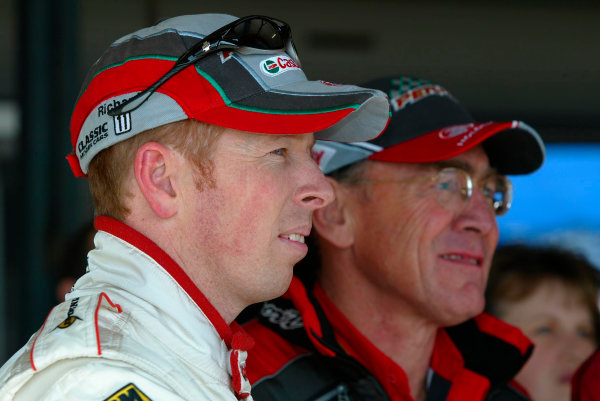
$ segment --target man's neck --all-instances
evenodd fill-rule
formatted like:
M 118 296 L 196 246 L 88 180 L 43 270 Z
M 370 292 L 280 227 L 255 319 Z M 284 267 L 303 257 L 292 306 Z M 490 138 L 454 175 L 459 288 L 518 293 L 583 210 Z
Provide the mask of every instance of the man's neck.
M 376 347 L 402 368 L 407 376 L 411 394 L 415 400 L 424 400 L 426 395 L 425 384 L 427 372 L 432 354 L 438 327 L 422 318 L 403 302 L 385 294 L 362 281 L 359 277 L 353 277 L 347 270 L 344 275 L 335 274 L 335 277 L 328 278 L 326 272 L 321 276 L 320 283 L 327 296 L 361 334 L 366 338 Z
M 211 265 L 211 261 L 206 258 L 197 257 L 197 252 L 194 257 L 187 253 L 191 246 L 181 246 L 186 243 L 186 238 L 190 235 L 158 218 L 154 224 L 150 219 L 155 217 L 150 213 L 140 218 L 138 210 L 145 210 L 139 207 L 131 209 L 138 213 L 133 212 L 125 219 L 124 223 L 138 231 L 151 240 L 173 259 L 174 261 L 189 278 L 197 288 L 216 310 L 227 324 L 231 324 L 236 317 L 246 305 L 242 303 L 235 297 L 236 293 L 229 289 L 230 284 L 219 275 L 221 269 Z

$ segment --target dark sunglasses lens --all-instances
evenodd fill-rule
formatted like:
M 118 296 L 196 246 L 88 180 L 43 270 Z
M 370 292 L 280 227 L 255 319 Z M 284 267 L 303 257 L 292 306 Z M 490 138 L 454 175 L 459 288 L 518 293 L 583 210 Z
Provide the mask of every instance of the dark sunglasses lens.
M 239 22 L 223 36 L 223 40 L 236 44 L 236 45 L 268 50 L 284 49 L 289 36 L 289 30 L 286 25 L 279 26 L 275 21 L 259 18 L 254 18 Z

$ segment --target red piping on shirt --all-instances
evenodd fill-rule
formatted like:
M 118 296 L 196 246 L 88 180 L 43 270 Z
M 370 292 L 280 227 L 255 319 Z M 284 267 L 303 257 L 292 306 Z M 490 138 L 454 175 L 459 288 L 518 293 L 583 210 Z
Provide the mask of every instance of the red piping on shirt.
M 298 302 L 294 301 L 297 308 L 302 317 L 305 329 L 314 346 L 324 355 L 334 357 L 336 352 L 322 345 L 319 341 L 315 339 L 315 335 L 321 339 L 323 336 L 321 326 L 316 312 L 314 308 L 310 303 L 306 294 L 306 290 L 303 283 L 294 275 L 289 288 L 284 297 L 294 300 L 302 300 L 302 302 Z
M 49 317 L 54 309 L 54 307 L 53 307 L 47 316 L 42 326 L 33 342 L 32 347 L 30 353 L 30 362 L 33 370 L 36 371 L 37 369 L 34 363 L 34 359 L 33 355 L 36 342 L 39 337 L 43 331 Z
M 102 355 L 101 345 L 99 332 L 98 321 L 98 314 L 100 307 L 102 303 L 103 296 L 112 307 L 117 309 L 118 313 L 122 313 L 122 307 L 118 304 L 114 304 L 110 299 L 106 293 L 102 292 L 99 297 L 97 305 L 95 311 L 95 326 L 97 343 L 98 355 Z
M 229 349 L 231 346 L 232 330 L 220 314 L 200 290 L 178 264 L 163 250 L 155 243 L 141 233 L 121 222 L 112 218 L 105 216 L 100 216 L 95 219 L 94 225 L 97 230 L 104 231 L 117 237 L 124 240 L 149 256 L 165 270 L 182 288 L 187 293 L 203 312 L 213 325 Z
M 490 335 L 504 340 L 509 342 L 517 348 L 522 355 L 526 354 L 532 345 L 531 341 L 523 335 L 522 331 L 518 328 L 510 325 L 502 324 L 498 324 L 498 320 L 490 315 L 486 314 L 480 314 L 474 318 L 477 325 L 480 330 Z

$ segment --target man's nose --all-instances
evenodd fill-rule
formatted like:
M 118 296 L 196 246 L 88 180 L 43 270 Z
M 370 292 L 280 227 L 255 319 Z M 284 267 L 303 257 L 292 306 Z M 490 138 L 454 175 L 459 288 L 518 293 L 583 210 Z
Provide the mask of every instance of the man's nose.
M 482 234 L 486 234 L 497 227 L 496 216 L 492 206 L 479 187 L 474 186 L 472 196 L 464 202 L 465 204 L 458 220 L 459 228 L 462 229 L 475 231 Z
M 314 210 L 325 206 L 334 200 L 334 193 L 332 187 L 314 161 L 315 160 L 309 159 L 301 171 L 302 181 L 301 185 L 297 189 L 295 198 L 297 203 L 302 206 Z

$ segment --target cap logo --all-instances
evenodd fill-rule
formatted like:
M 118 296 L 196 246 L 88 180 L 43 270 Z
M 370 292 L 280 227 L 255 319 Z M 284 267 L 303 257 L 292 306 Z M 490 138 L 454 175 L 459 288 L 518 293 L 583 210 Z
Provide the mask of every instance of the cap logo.
M 474 124 L 476 123 L 469 123 L 467 124 L 462 124 L 446 127 L 440 130 L 438 136 L 442 139 L 448 140 L 451 139 L 459 138 L 455 146 L 463 146 L 467 142 L 475 135 L 484 128 L 492 123 Z
M 220 53 L 220 59 L 222 64 L 231 59 L 233 55 L 233 53 L 229 51 L 225 50 L 221 52 Z
M 130 112 L 123 114 L 115 116 L 113 118 L 115 134 L 120 135 L 131 131 L 132 126 Z
M 100 124 L 92 129 L 86 134 L 82 135 L 77 145 L 77 150 L 80 158 L 83 158 L 88 151 L 95 145 L 99 142 L 107 138 L 108 138 L 108 124 L 109 123 L 105 122 Z
M 100 104 L 97 109 L 97 115 L 99 118 L 106 115 L 109 112 L 115 108 L 125 103 L 127 103 L 128 99 L 124 99 L 120 100 L 113 99 L 109 101 L 101 104 Z
M 390 101 L 394 111 L 398 111 L 409 105 L 434 95 L 441 96 L 451 96 L 451 94 L 445 89 L 438 85 L 429 84 L 408 90 L 403 92 L 394 90 L 391 94 Z
M 300 68 L 291 58 L 283 56 L 278 56 L 263 60 L 260 64 L 260 70 L 266 75 L 272 76 L 276 76 L 288 71 L 295 70 L 300 70 Z
M 325 153 L 325 150 L 318 150 L 312 149 L 311 152 L 311 156 L 319 166 L 321 165 L 321 161 Z
M 451 139 L 464 134 L 468 132 L 472 128 L 474 124 L 472 122 L 468 124 L 463 124 L 446 127 L 439 131 L 439 137 L 442 139 Z
M 317 143 L 311 148 L 311 156 L 315 161 L 321 170 L 324 171 L 330 160 L 334 157 L 337 152 L 335 148 Z

